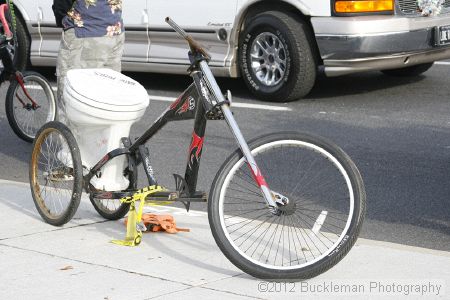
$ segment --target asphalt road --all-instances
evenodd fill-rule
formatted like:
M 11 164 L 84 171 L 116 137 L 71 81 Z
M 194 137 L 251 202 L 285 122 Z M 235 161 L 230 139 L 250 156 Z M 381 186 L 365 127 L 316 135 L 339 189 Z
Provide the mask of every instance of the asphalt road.
M 266 103 L 254 100 L 240 80 L 224 79 L 218 80 L 223 89 L 232 89 L 235 103 L 268 104 L 289 108 L 291 111 L 276 111 L 263 109 L 235 107 L 234 114 L 246 138 L 252 138 L 265 133 L 289 130 L 304 131 L 331 139 L 350 155 L 360 170 L 366 187 L 368 205 L 366 219 L 361 236 L 366 238 L 441 250 L 450 251 L 450 141 L 450 87 L 448 79 L 450 75 L 450 64 L 436 65 L 422 76 L 414 78 L 395 78 L 374 72 L 335 78 L 320 76 L 312 92 L 303 100 L 288 104 Z M 157 176 L 162 184 L 173 185 L 172 173 L 183 174 L 193 123 L 184 121 L 170 124 L 165 128 L 148 144 Z M 32 146 L 17 138 L 9 127 L 2 104 L 0 110 L 0 179 L 28 182 L 28 162 Z M 225 123 L 216 121 L 208 124 L 199 181 L 199 189 L 208 191 L 213 178 L 224 159 L 236 147 Z M 130 75 L 143 84 L 152 96 L 174 97 L 189 84 L 189 77 L 131 73 Z M 152 101 L 143 119 L 133 127 L 131 135 L 138 136 L 170 103 L 159 100 Z M 54 81 L 53 70 L 37 69 Z M 195 204 L 193 209 L 205 209 L 205 204 Z M 4 98 L 6 85 L 1 87 L 0 94 Z M 145 177 L 141 174 L 140 179 L 142 183 Z

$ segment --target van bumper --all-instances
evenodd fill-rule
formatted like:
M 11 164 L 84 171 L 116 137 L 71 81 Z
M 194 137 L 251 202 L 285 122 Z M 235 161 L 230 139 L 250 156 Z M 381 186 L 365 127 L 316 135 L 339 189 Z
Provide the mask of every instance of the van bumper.
M 439 28 L 450 25 L 450 13 L 433 17 L 375 16 L 347 17 L 316 17 L 311 19 L 321 57 L 323 61 L 325 73 L 329 76 L 336 76 L 364 71 L 402 68 L 418 64 L 427 63 L 450 58 L 450 44 L 444 44 L 440 41 Z

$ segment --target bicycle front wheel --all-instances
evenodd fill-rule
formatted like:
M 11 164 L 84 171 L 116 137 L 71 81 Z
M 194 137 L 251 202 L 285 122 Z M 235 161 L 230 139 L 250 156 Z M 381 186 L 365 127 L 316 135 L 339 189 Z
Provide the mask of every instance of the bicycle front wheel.
M 337 146 L 323 139 L 304 134 L 288 132 L 263 136 L 249 143 L 250 149 L 273 196 L 285 199 L 284 205 L 280 205 L 275 209 L 270 209 L 267 205 L 248 165 L 240 150 L 236 150 L 224 163 L 215 178 L 210 193 L 208 206 L 209 220 L 213 235 L 219 247 L 228 259 L 239 268 L 250 275 L 263 279 L 284 280 L 297 280 L 311 278 L 329 269 L 344 257 L 356 241 L 363 221 L 365 209 L 365 192 L 362 179 L 356 167 L 349 157 Z
M 16 135 L 22 139 L 31 143 L 40 127 L 46 123 L 55 120 L 56 112 L 56 98 L 51 86 L 45 77 L 36 72 L 28 71 L 22 72 L 23 78 L 23 86 L 16 78 L 11 81 L 7 92 L 5 105 L 7 118 L 10 125 Z
M 60 226 L 68 222 L 74 215 L 79 205 L 82 193 L 82 164 L 79 149 L 75 139 L 69 129 L 63 124 L 59 122 L 49 122 L 42 127 L 38 132 L 35 140 L 33 146 L 29 172 L 30 178 L 30 185 L 33 199 L 36 207 L 39 213 L 46 222 L 56 226 Z

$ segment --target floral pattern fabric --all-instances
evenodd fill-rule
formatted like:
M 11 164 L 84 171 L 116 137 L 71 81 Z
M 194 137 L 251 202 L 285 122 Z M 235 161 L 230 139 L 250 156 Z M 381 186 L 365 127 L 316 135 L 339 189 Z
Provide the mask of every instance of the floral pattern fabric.
M 122 9 L 122 0 L 76 0 L 73 6 L 69 11 L 63 21 L 64 30 L 74 28 L 77 37 L 90 37 L 113 36 L 119 35 L 123 32 Z

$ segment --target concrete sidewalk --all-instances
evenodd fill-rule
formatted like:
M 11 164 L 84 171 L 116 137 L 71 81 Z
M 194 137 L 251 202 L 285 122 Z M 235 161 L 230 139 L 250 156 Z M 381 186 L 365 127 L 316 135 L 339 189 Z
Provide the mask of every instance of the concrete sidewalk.
M 111 239 L 122 239 L 126 231 L 122 221 L 106 221 L 99 217 L 85 195 L 73 220 L 61 228 L 48 225 L 41 219 L 34 206 L 28 184 L 0 180 L 0 299 L 190 299 L 300 299 L 347 299 L 351 297 L 365 299 L 379 299 L 383 297 L 406 299 L 428 298 L 433 299 L 450 299 L 450 253 L 389 243 L 360 239 L 347 256 L 336 266 L 324 274 L 304 283 L 266 283 L 246 275 L 230 263 L 216 246 L 210 231 L 206 214 L 202 212 L 189 212 L 174 208 L 159 208 L 150 210 L 167 212 L 174 215 L 179 227 L 190 228 L 192 232 L 175 234 L 155 233 L 144 234 L 141 245 L 133 248 L 123 247 L 110 243 Z

